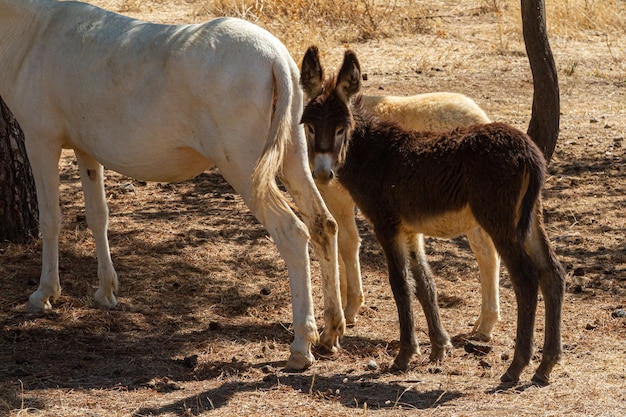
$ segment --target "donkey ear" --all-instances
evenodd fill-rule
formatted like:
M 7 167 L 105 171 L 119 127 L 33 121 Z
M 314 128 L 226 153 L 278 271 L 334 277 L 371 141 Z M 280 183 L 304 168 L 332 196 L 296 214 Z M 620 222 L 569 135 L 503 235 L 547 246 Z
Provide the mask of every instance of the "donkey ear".
M 343 63 L 338 75 L 336 91 L 341 99 L 348 104 L 349 98 L 361 90 L 361 69 L 356 54 L 351 50 L 346 50 Z
M 324 76 L 322 67 L 319 58 L 319 52 L 317 46 L 312 46 L 307 49 L 302 62 L 300 81 L 304 91 L 308 96 L 309 100 L 312 100 L 322 93 L 323 89 L 323 82 Z

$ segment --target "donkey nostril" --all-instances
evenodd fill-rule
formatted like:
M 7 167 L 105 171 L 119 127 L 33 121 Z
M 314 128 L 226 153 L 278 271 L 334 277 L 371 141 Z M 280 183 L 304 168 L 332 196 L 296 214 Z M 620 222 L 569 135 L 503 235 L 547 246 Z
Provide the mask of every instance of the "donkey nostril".
M 312 174 L 314 179 L 324 184 L 328 183 L 330 181 L 334 178 L 334 172 L 331 170 L 319 169 L 321 170 L 314 170 Z

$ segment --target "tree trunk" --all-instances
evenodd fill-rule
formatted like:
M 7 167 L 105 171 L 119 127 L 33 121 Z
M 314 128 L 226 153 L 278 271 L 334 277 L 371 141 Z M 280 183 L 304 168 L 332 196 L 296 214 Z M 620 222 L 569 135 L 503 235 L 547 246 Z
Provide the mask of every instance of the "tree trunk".
M 523 34 L 533 78 L 534 89 L 531 120 L 528 128 L 527 133 L 540 148 L 549 163 L 555 148 L 559 133 L 560 113 L 560 107 L 559 88 L 556 67 L 548 39 L 546 26 L 545 7 L 544 0 L 521 0 L 521 10 L 523 26 Z
M 25 243 L 38 236 L 38 226 L 37 203 L 34 183 L 29 162 L 26 154 L 23 133 L 1 97 L 0 98 L 0 241 L 8 241 L 16 243 Z

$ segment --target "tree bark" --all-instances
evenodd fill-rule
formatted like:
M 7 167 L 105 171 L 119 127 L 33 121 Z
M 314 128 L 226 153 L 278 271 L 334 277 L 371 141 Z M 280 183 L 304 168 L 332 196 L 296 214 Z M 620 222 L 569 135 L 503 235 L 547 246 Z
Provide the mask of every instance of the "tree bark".
M 15 243 L 25 243 L 38 236 L 38 217 L 35 187 L 29 162 L 26 153 L 23 134 L 18 124 L 0 96 L 0 241 L 9 241 Z
M 540 148 L 544 154 L 545 158 L 549 162 L 553 154 L 559 134 L 560 110 L 559 88 L 556 67 L 548 39 L 546 26 L 545 7 L 544 0 L 521 0 L 521 9 L 524 40 L 533 78 L 534 91 L 533 95 L 532 114 L 527 133 Z

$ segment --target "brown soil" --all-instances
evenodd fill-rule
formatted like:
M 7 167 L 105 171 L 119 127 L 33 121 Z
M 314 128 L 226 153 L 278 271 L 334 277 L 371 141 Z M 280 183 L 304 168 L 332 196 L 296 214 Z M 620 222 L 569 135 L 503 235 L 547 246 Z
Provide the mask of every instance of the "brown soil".
M 85 221 L 78 173 L 71 153 L 64 153 L 61 163 L 61 203 L 64 214 L 60 259 L 63 293 L 50 314 L 27 313 L 25 302 L 38 285 L 41 245 L 0 244 L 0 415 L 82 416 L 259 415 L 406 415 L 419 411 L 424 415 L 570 415 L 619 416 L 626 415 L 626 319 L 611 315 L 626 308 L 626 250 L 624 210 L 626 206 L 626 49 L 626 36 L 621 38 L 622 49 L 608 47 L 603 36 L 591 32 L 580 39 L 551 38 L 559 72 L 562 104 L 561 133 L 544 193 L 547 231 L 568 274 L 564 311 L 564 360 L 553 372 L 552 384 L 541 389 L 528 383 L 534 365 L 523 374 L 521 384 L 502 388 L 498 382 L 510 359 L 514 345 L 516 305 L 506 270 L 501 271 L 502 320 L 496 327 L 490 353 L 482 356 L 464 351 L 464 340 L 479 312 L 480 298 L 476 263 L 464 237 L 453 241 L 428 240 L 429 259 L 436 274 L 444 324 L 456 342 L 447 359 L 439 364 L 428 363 L 429 345 L 422 313 L 417 309 L 416 317 L 422 352 L 405 375 L 385 371 L 396 353 L 399 333 L 395 306 L 387 283 L 385 261 L 368 225 L 359 217 L 363 243 L 361 251 L 366 299 L 355 326 L 343 338 L 341 351 L 333 356 L 319 355 L 316 363 L 304 373 L 283 372 L 292 338 L 290 297 L 286 269 L 271 240 L 219 173 L 213 170 L 181 184 L 142 183 L 108 171 L 107 192 L 111 214 L 110 239 L 113 258 L 120 277 L 119 308 L 108 311 L 95 308 L 92 297 L 97 285 L 94 243 Z M 525 129 L 531 116 L 532 81 L 522 41 L 513 31 L 505 41 L 497 40 L 499 21 L 493 13 L 474 14 L 460 4 L 429 33 L 352 44 L 367 75 L 367 94 L 410 94 L 429 91 L 459 91 L 475 99 L 492 118 Z M 322 299 L 319 269 L 314 260 L 313 279 L 317 318 L 322 323 Z M 340 60 L 344 44 L 324 45 L 328 71 Z M 143 8 L 146 18 L 180 22 L 191 15 L 177 9 L 154 16 Z M 543 313 L 539 312 L 536 343 L 542 345 Z M 292 52 L 297 61 L 305 50 Z M 380 368 L 367 369 L 371 360 Z

